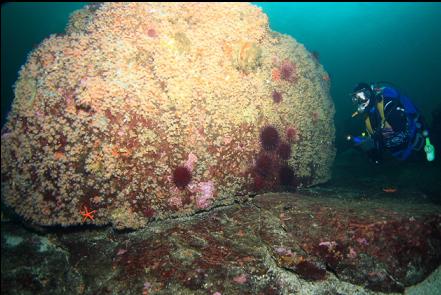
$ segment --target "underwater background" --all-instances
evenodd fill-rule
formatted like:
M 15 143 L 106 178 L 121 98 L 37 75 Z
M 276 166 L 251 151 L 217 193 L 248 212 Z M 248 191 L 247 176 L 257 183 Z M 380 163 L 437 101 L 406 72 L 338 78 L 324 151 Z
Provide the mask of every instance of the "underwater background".
M 354 109 L 349 94 L 357 83 L 363 81 L 369 82 L 386 81 L 394 84 L 411 98 L 423 113 L 427 121 L 432 122 L 432 113 L 441 103 L 441 24 L 441 3 L 435 3 L 273 3 L 255 2 L 269 17 L 271 29 L 292 36 L 310 51 L 318 53 L 320 62 L 331 76 L 331 93 L 336 109 L 335 119 L 337 152 L 347 149 L 345 137 L 348 132 L 362 129 L 360 120 L 349 119 Z M 12 86 L 17 79 L 18 70 L 25 62 L 28 53 L 45 38 L 52 34 L 64 32 L 69 14 L 87 4 L 86 2 L 68 3 L 54 3 L 16 3 L 2 4 L 1 17 L 1 125 L 3 126 L 13 98 Z M 357 127 L 347 130 L 349 124 Z
M 316 57 L 328 75 L 323 75 L 322 85 L 329 85 L 334 111 L 336 156 L 330 180 L 317 186 L 295 188 L 284 186 L 259 194 L 231 196 L 233 200 L 222 200 L 211 207 L 211 197 L 201 201 L 187 195 L 177 206 L 197 205 L 193 211 L 185 211 L 183 215 L 164 215 L 138 196 L 118 194 L 134 207 L 114 206 L 108 212 L 104 201 L 113 197 L 95 190 L 87 191 L 86 198 L 64 204 L 58 196 L 49 192 L 41 203 L 9 178 L 2 176 L 2 193 L 9 192 L 9 183 L 18 192 L 6 201 L 2 194 L 1 247 L 2 267 L 1 294 L 323 294 L 440 294 L 441 290 L 441 140 L 441 3 L 255 3 L 268 17 L 271 30 L 291 36 Z M 357 83 L 362 82 L 388 81 L 409 96 L 421 111 L 431 127 L 431 140 L 437 150 L 437 160 L 428 163 L 422 151 L 402 163 L 391 159 L 379 165 L 372 164 L 361 151 L 351 148 L 345 136 L 360 134 L 365 128 L 360 118 L 351 118 L 354 108 L 349 95 Z M 90 3 L 5 3 L 1 10 L 1 124 L 3 129 L 13 100 L 13 87 L 30 51 L 51 34 L 63 34 L 72 12 Z M 198 185 L 190 184 L 191 177 L 185 167 L 180 166 L 173 172 L 174 192 L 196 193 L 199 198 L 204 190 L 213 196 L 213 182 L 201 178 Z M 40 173 L 55 183 L 64 176 L 55 169 Z M 22 170 L 9 156 L 7 165 L 18 179 Z M 2 159 L 10 154 L 6 144 L 9 134 L 6 130 L 2 136 Z M 73 209 L 67 213 L 69 220 L 56 219 L 57 211 L 65 206 Z M 113 158 L 125 159 L 131 152 L 110 150 Z M 228 168 L 209 172 L 229 181 Z M 266 169 L 274 163 L 261 155 L 255 165 L 258 169 L 260 159 Z M 323 121 L 311 120 L 309 126 L 318 126 L 315 130 L 325 130 Z M 136 224 L 132 208 L 149 223 Z M 198 158 L 190 152 L 186 165 L 194 166 Z M 64 163 L 65 153 L 57 151 L 53 159 Z M 328 143 L 323 149 L 333 160 L 334 152 Z M 110 165 L 93 162 L 98 172 Z M 91 169 L 78 172 L 92 180 Z M 157 31 L 148 29 L 148 37 L 157 38 Z M 46 201 L 56 203 L 57 208 L 43 207 Z M 44 217 L 36 221 L 25 214 Z M 320 75 L 322 67 L 312 62 Z M 12 141 L 11 146 L 19 150 L 21 146 Z M 64 190 L 68 198 L 77 194 Z M 180 34 L 180 41 L 188 41 L 184 34 Z M 227 138 L 225 145 L 238 140 Z M 120 125 L 133 126 L 139 122 Z M 35 184 L 29 181 L 28 190 Z M 21 192 L 27 200 L 20 200 Z M 217 172 L 227 170 L 225 175 Z

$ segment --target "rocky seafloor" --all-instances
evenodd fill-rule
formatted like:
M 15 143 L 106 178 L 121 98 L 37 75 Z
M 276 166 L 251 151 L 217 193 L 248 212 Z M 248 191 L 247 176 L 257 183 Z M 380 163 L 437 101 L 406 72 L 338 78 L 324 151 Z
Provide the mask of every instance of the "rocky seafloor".
M 427 294 L 441 294 L 441 208 L 434 166 L 422 166 L 412 163 L 397 170 L 392 165 L 369 169 L 357 169 L 357 163 L 340 158 L 335 166 L 334 180 L 327 184 L 293 192 L 272 192 L 237 200 L 234 204 L 196 213 L 188 217 L 155 221 L 146 228 L 135 231 L 117 231 L 108 227 L 38 228 L 16 222 L 13 216 L 3 216 L 1 226 L 1 294 L 289 294 L 380 294 L 384 293 Z

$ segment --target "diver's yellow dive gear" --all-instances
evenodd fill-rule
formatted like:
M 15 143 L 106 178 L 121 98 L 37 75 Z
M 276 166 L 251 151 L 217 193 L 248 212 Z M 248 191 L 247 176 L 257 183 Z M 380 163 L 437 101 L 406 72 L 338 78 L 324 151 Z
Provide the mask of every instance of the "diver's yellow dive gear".
M 435 150 L 434 146 L 430 143 L 430 139 L 427 137 L 426 137 L 424 150 L 426 154 L 426 157 L 427 161 L 431 162 L 432 161 L 435 159 Z
M 376 106 L 381 118 L 381 128 L 391 128 L 390 124 L 386 121 L 384 113 L 384 101 L 382 100 L 379 102 L 378 102 Z M 371 136 L 374 132 L 370 121 L 369 115 L 367 115 L 365 119 L 365 123 L 366 129 Z

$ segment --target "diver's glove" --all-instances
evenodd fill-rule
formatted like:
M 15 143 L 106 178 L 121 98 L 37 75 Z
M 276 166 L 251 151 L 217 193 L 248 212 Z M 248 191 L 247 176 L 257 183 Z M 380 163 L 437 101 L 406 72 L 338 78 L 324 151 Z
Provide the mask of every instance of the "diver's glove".
M 366 152 L 371 149 L 374 148 L 374 144 L 372 138 L 368 136 L 364 133 L 363 133 L 359 136 L 354 136 L 348 135 L 346 139 L 351 143 L 354 147 L 359 148 L 365 152 Z
M 346 138 L 347 141 L 354 145 L 359 145 L 363 143 L 365 139 L 363 136 L 354 136 L 348 135 Z
M 431 162 L 432 161 L 435 159 L 435 150 L 434 146 L 430 143 L 430 139 L 427 137 L 426 137 L 424 150 L 426 154 L 426 157 L 427 161 Z

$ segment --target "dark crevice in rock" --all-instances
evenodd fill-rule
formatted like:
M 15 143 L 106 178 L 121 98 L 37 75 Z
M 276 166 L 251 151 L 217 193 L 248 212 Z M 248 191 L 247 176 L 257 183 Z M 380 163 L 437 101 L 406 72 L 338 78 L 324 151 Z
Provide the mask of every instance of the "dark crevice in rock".
M 201 209 L 193 213 L 186 215 L 172 215 L 168 217 L 161 219 L 157 218 L 152 220 L 147 226 L 158 225 L 164 222 L 175 220 L 190 220 L 190 219 L 209 214 L 212 212 L 221 211 L 227 209 L 232 208 L 237 205 L 242 206 L 249 204 L 257 208 L 261 208 L 256 205 L 256 204 L 252 202 L 254 198 L 259 195 L 250 195 L 246 198 L 242 198 L 242 200 L 239 198 L 234 199 L 232 202 L 225 204 L 222 203 L 214 205 L 205 209 Z

